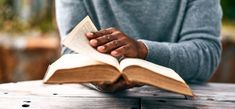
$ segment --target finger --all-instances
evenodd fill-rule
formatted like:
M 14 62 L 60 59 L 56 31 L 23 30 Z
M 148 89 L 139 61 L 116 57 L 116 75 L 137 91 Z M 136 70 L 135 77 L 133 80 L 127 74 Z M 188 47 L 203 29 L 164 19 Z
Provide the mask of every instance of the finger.
M 101 37 L 96 38 L 98 39 L 93 39 L 89 42 L 92 42 L 92 40 L 97 40 L 94 46 L 97 46 L 105 44 L 109 42 L 117 39 L 116 36 L 114 36 L 110 34 L 106 35 L 105 35 Z
M 114 28 L 109 28 L 107 29 L 103 29 L 99 31 L 95 32 L 89 33 L 86 34 L 88 38 L 88 39 L 92 39 L 100 37 L 104 35 L 111 34 L 117 30 Z
M 103 84 L 105 83 L 98 84 L 96 83 L 94 84 L 100 91 L 105 92 L 114 92 L 126 89 L 133 87 L 133 86 L 129 84 L 122 78 L 119 78 L 121 79 L 117 79 L 119 80 L 112 84 Z
M 85 33 L 85 35 L 89 40 L 92 39 L 94 38 L 92 37 L 95 37 L 93 32 L 87 32 L 89 33 Z
M 112 51 L 111 50 L 111 55 L 115 57 L 123 56 L 127 54 L 129 49 L 130 49 L 130 45 L 128 44 L 125 45 L 120 47 Z
M 116 85 L 117 83 L 113 83 L 113 84 L 96 84 L 95 86 L 101 91 L 103 92 L 113 92 L 116 91 L 117 87 Z M 119 84 L 119 83 L 118 83 Z
M 94 33 L 89 37 L 88 35 L 88 37 L 92 39 L 92 38 L 96 38 L 104 35 L 111 34 L 116 31 L 117 31 L 117 29 L 112 27 L 111 28 L 103 29 L 99 31 L 95 32 L 91 32 Z
M 107 34 L 111 34 L 116 31 L 117 31 L 117 29 L 113 27 L 110 27 L 110 28 L 99 30 L 101 31 L 94 32 L 93 31 L 94 35 L 98 36 L 102 36 Z
M 105 53 L 110 52 L 115 49 L 124 45 L 125 43 L 122 41 L 118 40 L 114 40 L 110 42 L 105 44 L 105 45 L 100 46 L 96 49 L 100 52 Z
M 115 28 L 113 27 L 112 27 L 105 29 L 111 32 L 119 31 Z
M 111 34 L 116 31 L 118 31 L 116 28 L 112 27 L 109 28 L 100 30 L 101 31 L 93 32 L 89 32 L 84 35 L 90 40 L 91 39 L 93 39 L 104 35 Z
M 123 36 L 122 32 L 118 31 L 113 32 L 111 35 L 113 35 L 111 36 L 116 38 L 119 39 L 123 37 Z
M 96 32 L 89 32 L 84 35 L 90 40 L 93 39 L 100 37 L 104 35 L 111 34 L 111 32 L 107 30 L 103 29 L 105 30 L 101 30 Z
M 105 35 L 113 33 L 112 32 L 106 29 L 102 29 L 102 30 L 95 32 L 93 32 L 95 36 L 99 37 Z
M 114 84 L 112 88 L 113 88 L 113 91 L 118 91 L 131 88 L 132 88 L 136 86 L 130 82 L 129 82 L 124 79 L 120 79 L 116 84 Z
M 106 86 L 101 88 L 105 89 L 105 91 L 110 92 L 114 92 L 126 89 L 127 87 L 124 80 L 120 79 L 118 81 L 113 84 L 106 85 Z
M 121 80 L 123 81 L 120 81 L 113 85 L 112 89 L 113 93 L 114 91 L 118 91 L 123 90 L 127 88 L 127 86 L 125 82 L 126 81 Z
M 95 39 L 91 39 L 90 42 L 90 44 L 94 47 L 98 47 L 96 46 L 102 45 L 106 43 L 120 38 L 122 33 L 120 31 L 116 31 L 111 34 L 106 35 L 99 37 Z

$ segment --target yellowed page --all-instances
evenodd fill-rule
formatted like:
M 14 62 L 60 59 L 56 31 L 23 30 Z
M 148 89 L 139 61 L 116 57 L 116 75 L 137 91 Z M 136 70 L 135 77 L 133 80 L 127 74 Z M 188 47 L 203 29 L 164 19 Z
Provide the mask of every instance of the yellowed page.
M 44 82 L 48 80 L 53 74 L 56 71 L 60 69 L 69 69 L 82 67 L 94 65 L 106 64 L 101 62 L 100 62 L 83 55 L 84 54 L 66 54 L 62 56 L 59 59 L 49 66 L 46 74 L 44 80 L 43 78 Z
M 71 33 L 69 33 L 63 41 L 62 43 L 67 47 L 76 52 L 82 54 L 84 54 L 90 57 L 95 59 L 96 60 L 100 61 L 113 66 L 119 69 L 119 63 L 117 59 L 109 55 L 101 53 L 96 50 L 91 46 L 90 47 L 89 40 L 85 37 L 85 33 L 94 31 L 98 31 L 97 30 L 95 26 L 92 22 L 88 15 L 73 29 Z
M 169 68 L 155 64 L 152 63 L 145 60 L 134 58 L 125 58 L 127 59 L 123 59 L 120 64 L 120 70 L 122 71 L 127 67 L 132 66 L 136 66 L 134 65 L 139 66 L 145 68 L 154 72 L 158 72 L 157 73 L 166 77 L 168 77 L 181 82 L 185 83 L 183 79 L 173 70 Z

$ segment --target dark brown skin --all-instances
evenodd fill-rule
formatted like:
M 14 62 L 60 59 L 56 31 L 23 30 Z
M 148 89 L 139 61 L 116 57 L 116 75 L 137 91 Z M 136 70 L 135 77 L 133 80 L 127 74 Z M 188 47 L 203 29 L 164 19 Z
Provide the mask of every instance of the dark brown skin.
M 111 92 L 115 92 L 124 90 L 130 88 L 140 86 L 142 86 L 137 84 L 132 84 L 126 81 L 121 77 L 122 78 L 119 78 L 116 82 L 112 84 L 98 83 L 93 83 L 93 85 L 94 85 L 102 92 L 109 92 L 107 93 Z
M 115 28 L 108 28 L 95 32 L 90 32 L 85 34 L 85 35 L 90 41 L 90 45 L 95 48 L 98 52 L 109 54 L 115 57 L 120 57 L 122 56 L 132 58 L 136 58 L 145 59 L 145 58 L 147 54 L 147 49 L 145 45 L 141 41 L 137 41 L 129 37 L 125 34 L 119 30 Z M 113 92 L 122 90 L 133 87 L 138 86 L 139 85 L 129 83 L 123 79 L 119 79 L 118 81 L 112 84 L 105 84 L 101 83 L 95 84 L 98 88 L 105 92 Z

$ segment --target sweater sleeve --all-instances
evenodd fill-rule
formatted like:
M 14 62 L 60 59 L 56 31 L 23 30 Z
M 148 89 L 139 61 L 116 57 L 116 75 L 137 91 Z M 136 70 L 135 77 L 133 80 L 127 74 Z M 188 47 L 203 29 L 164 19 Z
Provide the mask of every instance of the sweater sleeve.
M 217 67 L 220 61 L 221 53 L 221 44 L 220 37 L 221 20 L 222 14 L 220 4 L 220 0 L 190 0 L 187 7 L 184 19 L 180 33 L 178 42 L 174 43 L 160 42 L 146 40 L 142 40 L 147 47 L 148 53 L 146 59 L 147 60 L 152 62 L 158 64 L 174 69 L 182 78 L 188 82 L 198 83 L 203 82 L 208 80 Z
M 76 25 L 79 22 L 87 15 L 88 15 L 83 3 L 82 0 L 56 0 L 56 15 L 57 23 L 60 34 L 60 37 L 62 41 L 66 36 Z M 61 44 L 62 48 L 61 53 L 64 54 L 70 53 L 74 53 L 73 51 L 67 48 L 62 45 Z M 78 14 L 73 14 L 76 13 Z

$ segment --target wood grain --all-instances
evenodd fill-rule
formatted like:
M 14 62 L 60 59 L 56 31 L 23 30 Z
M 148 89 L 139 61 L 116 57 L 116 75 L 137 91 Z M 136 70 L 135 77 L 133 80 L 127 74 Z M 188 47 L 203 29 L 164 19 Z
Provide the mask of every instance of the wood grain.
M 14 109 L 27 108 L 27 107 L 31 109 L 88 109 L 92 108 L 101 109 L 127 109 L 125 108 L 134 109 L 132 108 L 137 109 L 139 108 L 139 101 L 138 99 L 124 98 L 91 98 L 75 97 L 77 98 L 69 97 L 48 97 L 28 96 L 24 97 L 20 96 L 17 96 L 3 97 L 3 99 L 1 95 L 0 102 L 0 109 Z
M 87 108 L 116 108 L 120 109 L 133 108 L 141 108 L 145 109 L 152 108 L 205 108 L 212 108 L 210 109 L 218 108 L 235 109 L 235 84 L 226 84 L 212 83 L 196 85 L 190 85 L 193 91 L 196 96 L 194 100 L 186 100 L 184 96 L 161 90 L 148 86 L 138 87 L 124 91 L 116 93 L 102 93 L 83 86 L 78 84 L 54 85 L 46 85 L 41 82 L 43 81 L 28 81 L 26 82 L 13 83 L 3 84 L 0 85 L 0 108 L 7 107 L 12 107 L 16 108 L 23 105 L 25 101 L 29 101 L 32 103 L 29 103 L 30 107 L 40 108 L 61 109 L 70 108 L 68 109 Z
M 216 109 L 220 108 L 225 109 L 234 109 L 235 107 L 235 102 L 225 102 L 209 100 L 202 100 L 198 99 L 194 100 L 172 99 L 164 99 L 157 98 L 153 99 L 142 99 L 141 102 L 141 107 L 144 109 L 151 109 L 155 108 L 166 109 L 172 109 L 170 108 L 179 109 Z

